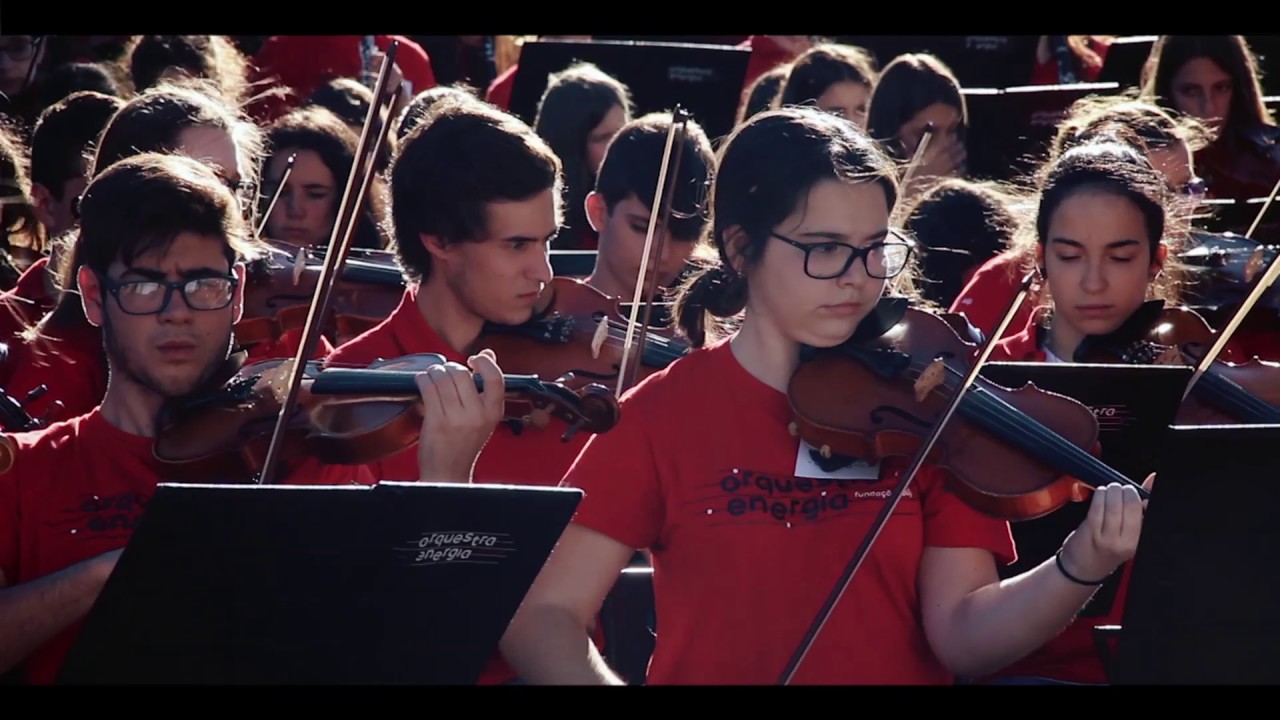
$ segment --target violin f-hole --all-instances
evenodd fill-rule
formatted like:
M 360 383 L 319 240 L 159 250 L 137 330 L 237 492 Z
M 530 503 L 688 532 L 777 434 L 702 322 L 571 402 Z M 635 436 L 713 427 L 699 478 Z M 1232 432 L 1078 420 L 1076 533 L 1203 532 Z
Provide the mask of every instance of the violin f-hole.
M 894 406 L 883 405 L 872 409 L 868 416 L 876 425 L 884 425 L 887 421 L 886 415 L 893 415 L 922 428 L 927 429 L 932 427 L 932 423 L 920 417 Z

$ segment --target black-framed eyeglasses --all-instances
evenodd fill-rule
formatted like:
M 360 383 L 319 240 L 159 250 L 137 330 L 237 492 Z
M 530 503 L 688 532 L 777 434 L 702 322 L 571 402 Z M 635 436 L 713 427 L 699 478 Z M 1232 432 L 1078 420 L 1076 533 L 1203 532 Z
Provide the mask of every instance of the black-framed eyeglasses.
M 233 276 L 197 278 L 177 281 L 159 281 L 149 280 L 120 282 L 100 274 L 100 281 L 113 297 L 122 311 L 132 315 L 151 315 L 163 312 L 169 305 L 175 290 L 181 294 L 188 307 L 197 311 L 212 311 L 224 309 L 232 302 L 239 280 Z
M 895 277 L 905 269 L 913 248 L 913 243 L 893 230 L 886 239 L 861 248 L 846 243 L 831 241 L 812 243 L 801 243 L 775 232 L 770 233 L 775 237 L 805 252 L 804 266 L 805 274 L 814 279 L 833 279 L 843 276 L 857 260 L 862 259 L 867 275 L 876 279 L 889 279 Z

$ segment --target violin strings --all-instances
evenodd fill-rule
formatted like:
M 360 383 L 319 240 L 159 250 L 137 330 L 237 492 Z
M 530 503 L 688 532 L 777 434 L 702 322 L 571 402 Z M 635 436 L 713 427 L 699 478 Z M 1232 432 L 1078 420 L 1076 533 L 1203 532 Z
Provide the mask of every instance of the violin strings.
M 1280 410 L 1245 390 L 1236 383 L 1216 372 L 1206 372 L 1201 378 L 1200 389 L 1208 391 L 1223 400 L 1227 411 L 1238 417 L 1243 421 L 1253 424 L 1280 424 Z
M 972 411 L 964 413 L 990 429 L 1007 432 L 1014 437 L 1041 443 L 1051 452 L 1057 465 L 1078 469 L 1070 471 L 1075 477 L 1098 487 L 1100 481 L 1134 484 L 1131 480 L 1059 434 L 979 385 L 971 386 L 972 395 L 961 402 L 961 411 L 965 410 L 965 403 L 972 401 Z M 953 376 L 960 376 L 959 372 L 944 362 L 947 377 L 942 384 L 954 393 L 956 386 L 950 382 Z M 918 370 L 918 365 L 914 362 L 911 367 Z

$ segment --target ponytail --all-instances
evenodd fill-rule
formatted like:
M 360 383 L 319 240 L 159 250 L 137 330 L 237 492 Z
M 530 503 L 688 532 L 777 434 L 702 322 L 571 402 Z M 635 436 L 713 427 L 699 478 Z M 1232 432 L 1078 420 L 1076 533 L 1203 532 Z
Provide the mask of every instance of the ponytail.
M 717 321 L 712 318 L 727 319 L 736 317 L 745 309 L 747 300 L 747 279 L 724 264 L 706 265 L 691 275 L 679 288 L 673 304 L 673 312 L 682 333 L 687 337 L 694 348 L 706 346 L 709 325 L 714 340 L 730 331 L 730 323 Z

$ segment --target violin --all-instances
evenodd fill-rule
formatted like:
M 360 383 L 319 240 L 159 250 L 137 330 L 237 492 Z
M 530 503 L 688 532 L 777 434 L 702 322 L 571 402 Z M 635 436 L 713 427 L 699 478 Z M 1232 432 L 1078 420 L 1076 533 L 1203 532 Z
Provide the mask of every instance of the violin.
M 905 298 L 888 297 L 882 300 L 849 340 L 834 348 L 806 349 L 787 389 L 793 419 L 789 430 L 828 458 L 836 454 L 873 463 L 889 457 L 910 457 L 918 451 L 977 357 L 978 343 L 958 332 L 955 320 L 913 308 Z M 977 376 L 956 407 L 956 416 L 945 424 L 924 461 L 941 467 L 957 495 L 975 510 L 1006 521 L 1031 520 L 1088 497 L 1093 488 L 1113 483 L 1136 484 L 1098 459 L 1100 427 L 1093 412 L 1078 400 L 1028 385 L 1014 390 Z
M 913 308 L 905 298 L 884 297 L 844 344 L 824 349 L 805 348 L 787 389 L 793 419 L 789 430 L 830 458 L 834 452 L 873 463 L 894 456 L 910 460 L 778 679 L 779 684 L 790 684 L 844 592 L 849 586 L 918 471 L 928 462 L 942 470 L 952 491 L 971 508 L 995 518 L 1010 521 L 1037 519 L 1071 502 L 1083 501 L 1094 489 L 1114 482 L 1135 487 L 1140 498 L 1149 500 L 1150 492 L 1098 459 L 1100 426 L 1091 409 L 1074 399 L 1040 389 L 1031 384 L 1012 390 L 980 377 L 981 368 L 1028 294 L 1035 275 L 1028 275 L 993 333 L 977 345 L 975 333 L 960 333 L 954 320 Z
M 300 330 L 305 324 L 323 267 L 324 253 L 267 239 L 270 251 L 264 262 L 251 265 L 245 294 L 243 319 L 235 326 L 237 342 L 246 347 L 265 342 L 277 341 L 287 332 Z M 405 286 L 405 280 L 391 253 L 371 253 L 354 259 L 349 257 L 341 268 L 333 287 L 332 313 L 326 319 L 324 333 L 341 345 L 385 320 L 401 303 Z
M 1273 185 L 1280 176 L 1280 128 L 1273 126 L 1257 125 L 1244 131 L 1226 135 L 1200 153 L 1196 163 L 1204 167 L 1203 173 L 1212 190 L 1226 182 L 1231 188 L 1264 188 Z
M 1196 276 L 1189 285 L 1188 293 L 1197 309 L 1209 321 L 1213 317 L 1230 315 L 1240 304 L 1259 275 L 1277 256 L 1277 246 L 1260 243 L 1249 237 L 1230 232 L 1217 234 L 1193 230 L 1190 235 L 1195 244 L 1194 248 L 1179 254 L 1179 260 L 1192 269 Z M 1257 303 L 1246 320 L 1251 330 L 1266 331 L 1280 331 L 1276 326 L 1280 316 L 1280 292 L 1272 287 Z
M 1165 307 L 1163 301 L 1155 300 L 1146 303 L 1118 330 L 1106 336 L 1085 338 L 1073 359 L 1084 363 L 1197 365 L 1218 334 L 1201 315 L 1187 307 Z M 1195 385 L 1180 409 L 1177 418 L 1178 424 L 1280 424 L 1280 364 L 1261 361 L 1255 357 L 1243 363 L 1229 363 L 1217 358 Z
M 518 373 L 557 378 L 569 387 L 582 387 L 585 382 L 617 382 L 622 372 L 623 343 L 628 328 L 622 300 L 602 293 L 581 280 L 554 276 L 544 289 L 531 320 L 519 325 L 487 324 L 477 342 L 477 347 L 492 349 L 502 369 Z M 639 368 L 635 377 L 637 381 L 665 368 L 689 351 L 689 345 L 670 328 L 650 326 L 639 352 Z
M 439 354 L 420 354 L 385 360 L 363 368 L 326 368 L 314 360 L 305 366 L 301 386 L 285 425 L 279 449 L 279 463 L 291 464 L 312 456 L 325 464 L 356 465 L 374 462 L 417 445 L 422 426 L 421 397 L 415 379 L 417 374 L 447 361 Z M 235 368 L 243 359 L 243 353 L 231 363 L 235 373 L 199 392 L 165 406 L 159 418 L 153 454 L 171 473 L 197 482 L 254 476 L 263 471 L 267 451 L 287 394 L 293 358 L 267 360 Z M 506 397 L 567 421 L 568 428 L 561 439 L 566 442 L 579 431 L 598 433 L 611 429 L 621 416 L 616 398 L 602 385 L 588 385 L 577 391 L 527 375 L 503 374 Z M 478 391 L 486 392 L 481 376 L 473 373 Z

